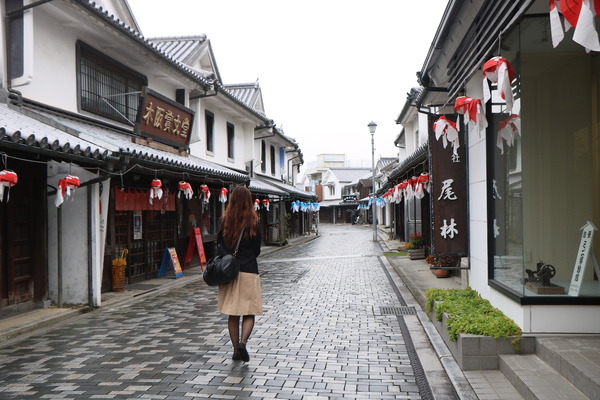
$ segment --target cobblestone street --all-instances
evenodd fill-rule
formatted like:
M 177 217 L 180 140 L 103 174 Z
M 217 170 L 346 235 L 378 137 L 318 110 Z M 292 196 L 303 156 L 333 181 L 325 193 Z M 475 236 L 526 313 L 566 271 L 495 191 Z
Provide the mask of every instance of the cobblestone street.
M 129 304 L 101 309 L 65 323 L 58 328 L 11 343 L 0 348 L 0 399 L 194 399 L 207 398 L 230 399 L 433 399 L 403 316 L 385 311 L 407 307 L 380 258 L 382 251 L 378 243 L 372 242 L 372 231 L 365 227 L 342 225 L 325 225 L 320 227 L 320 237 L 302 245 L 288 247 L 259 258 L 263 289 L 264 314 L 256 319 L 255 329 L 248 343 L 250 362 L 233 361 L 227 328 L 227 317 L 216 312 L 216 290 L 199 281 L 166 292 L 144 297 Z

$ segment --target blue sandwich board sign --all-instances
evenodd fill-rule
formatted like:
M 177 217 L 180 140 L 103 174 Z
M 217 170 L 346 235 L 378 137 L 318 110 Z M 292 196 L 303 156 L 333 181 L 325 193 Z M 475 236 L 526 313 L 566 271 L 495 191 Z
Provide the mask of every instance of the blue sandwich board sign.
M 176 251 L 174 247 L 170 247 L 165 250 L 158 275 L 157 277 L 159 278 L 166 275 L 168 268 L 173 268 L 175 274 L 175 278 L 183 277 L 183 273 Z

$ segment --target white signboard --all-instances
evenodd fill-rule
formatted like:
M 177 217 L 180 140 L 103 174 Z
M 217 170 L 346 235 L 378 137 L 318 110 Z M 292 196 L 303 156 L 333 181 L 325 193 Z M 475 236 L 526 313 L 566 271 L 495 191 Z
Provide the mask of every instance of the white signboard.
M 585 270 L 591 255 L 593 259 L 595 269 L 598 270 L 598 266 L 592 251 L 592 241 L 594 233 L 597 229 L 592 222 L 588 221 L 581 229 L 583 231 L 576 259 L 569 291 L 569 296 L 579 296 Z

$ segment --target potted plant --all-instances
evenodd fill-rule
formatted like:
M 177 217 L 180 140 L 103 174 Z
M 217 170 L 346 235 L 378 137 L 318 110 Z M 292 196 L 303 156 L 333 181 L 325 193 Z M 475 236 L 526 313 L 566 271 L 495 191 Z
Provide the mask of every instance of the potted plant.
M 426 257 L 426 262 L 430 265 L 430 269 L 435 276 L 439 278 L 444 278 L 450 276 L 451 268 L 457 267 L 460 261 L 460 257 L 454 256 L 434 256 L 430 255 Z
M 420 259 L 424 259 L 425 257 L 423 245 L 424 245 L 424 239 L 421 233 L 414 233 L 409 236 L 409 241 L 405 243 L 405 248 L 407 251 L 408 255 L 411 260 Z

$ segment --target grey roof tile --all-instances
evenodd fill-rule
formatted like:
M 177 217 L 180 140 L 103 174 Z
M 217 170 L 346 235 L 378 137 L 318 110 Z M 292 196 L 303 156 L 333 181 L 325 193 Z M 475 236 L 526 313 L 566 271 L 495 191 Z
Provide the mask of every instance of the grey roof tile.
M 201 35 L 197 36 L 163 37 L 152 38 L 148 38 L 148 42 L 154 45 L 156 49 L 184 63 L 185 63 L 198 52 L 207 39 L 206 35 Z
M 260 177 L 258 178 L 264 181 L 270 185 L 274 186 L 286 192 L 287 195 L 292 198 L 301 198 L 307 200 L 316 198 L 316 195 L 310 192 L 306 192 L 286 183 L 267 177 Z
M 133 142 L 132 138 L 137 137 L 133 133 L 89 121 L 56 111 L 40 107 L 25 110 L 30 116 L 26 115 L 15 109 L 11 109 L 8 105 L 0 103 L 0 129 L 4 129 L 8 138 L 12 138 L 15 131 L 21 131 L 20 137 L 25 139 L 34 134 L 35 140 L 31 140 L 30 146 L 41 147 L 45 142 L 50 148 L 55 147 L 64 153 L 68 152 L 73 153 L 77 152 L 93 159 L 104 159 L 109 155 L 118 155 L 125 152 L 138 161 L 156 164 L 156 169 L 163 165 L 166 170 L 181 170 L 189 175 L 194 175 L 233 181 L 237 183 L 249 181 L 247 175 L 230 169 L 215 163 L 190 155 L 178 154 Z
M 158 149 L 155 149 L 132 141 L 133 135 L 122 133 L 107 127 L 96 126 L 79 120 L 73 119 L 64 116 L 54 115 L 51 117 L 64 124 L 81 132 L 82 135 L 90 136 L 90 140 L 110 145 L 113 151 L 123 150 L 128 151 L 133 158 L 162 164 L 166 167 L 175 167 L 189 170 L 199 174 L 210 174 L 218 177 L 227 178 L 240 182 L 247 181 L 247 176 L 212 162 L 190 155 L 181 155 Z
M 263 115 L 267 116 L 266 115 L 263 110 L 256 109 L 256 105 L 260 95 L 260 87 L 257 81 L 253 83 L 239 84 L 226 84 L 224 85 L 227 90 L 240 101 L 247 105 Z
M 372 170 L 369 168 L 330 168 L 331 171 L 336 177 L 340 182 L 354 182 L 363 177 L 367 173 Z
M 266 194 L 271 194 L 279 196 L 285 196 L 286 192 L 283 191 L 259 178 L 254 177 L 250 181 L 249 188 L 253 193 Z
M 93 159 L 105 159 L 112 150 L 106 145 L 72 135 L 64 131 L 39 121 L 22 113 L 18 110 L 11 107 L 4 103 L 0 103 L 0 131 L 4 131 L 0 143 L 0 148 L 3 147 L 2 141 L 8 141 L 14 143 L 21 143 L 34 149 L 44 149 L 48 151 L 53 151 L 64 155 L 68 154 Z M 55 158 L 61 158 L 59 154 L 55 154 Z

